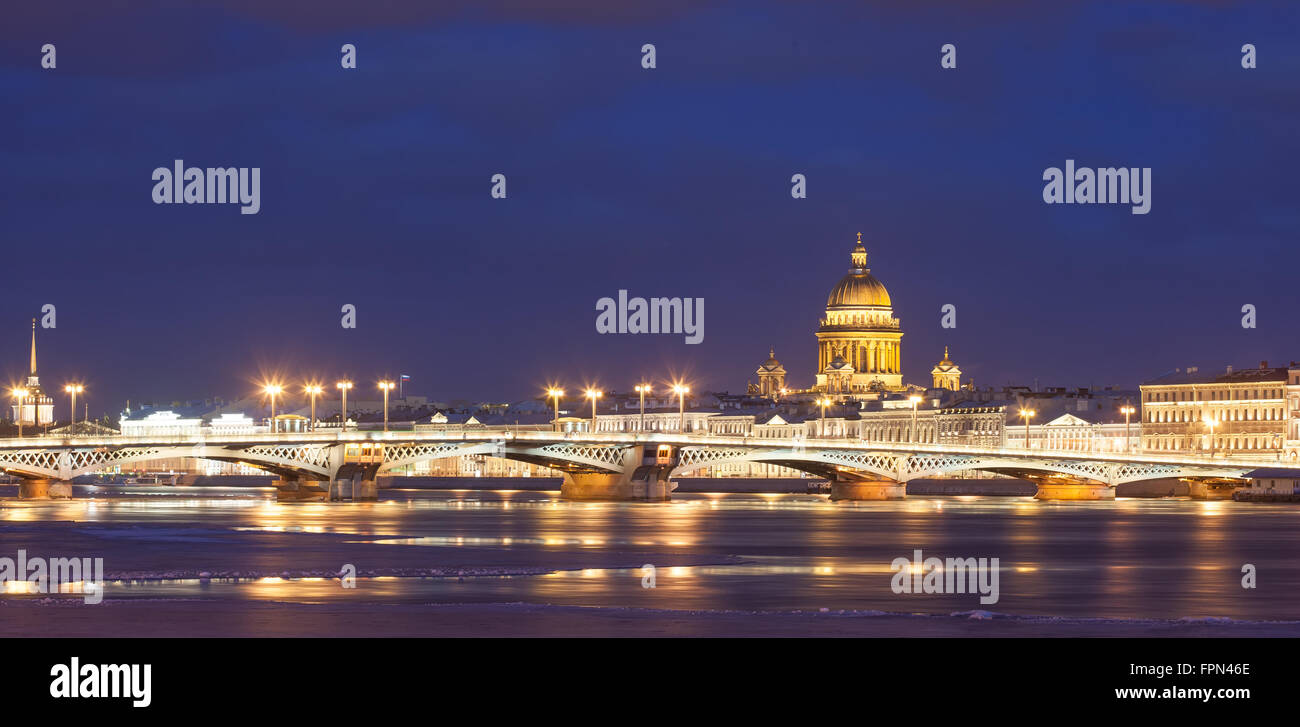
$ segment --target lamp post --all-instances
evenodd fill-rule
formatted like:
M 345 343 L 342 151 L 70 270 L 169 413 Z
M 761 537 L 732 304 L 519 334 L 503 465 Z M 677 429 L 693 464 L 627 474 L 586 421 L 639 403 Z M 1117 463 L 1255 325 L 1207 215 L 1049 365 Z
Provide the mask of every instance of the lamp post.
M 597 422 L 597 400 L 603 395 L 602 391 L 591 388 L 588 388 L 585 393 L 586 397 L 591 400 L 592 410 L 591 426 L 590 431 L 595 434 Z
M 388 412 L 389 392 L 397 385 L 393 382 L 389 381 L 381 381 L 378 385 L 383 392 L 384 409 L 383 430 L 386 433 L 389 429 L 389 416 Z
M 1019 411 L 1020 416 L 1025 420 L 1025 449 L 1029 450 L 1030 444 L 1030 437 L 1029 420 L 1036 415 L 1036 410 L 1022 408 Z
M 27 389 L 21 388 L 16 388 L 11 390 L 11 395 L 18 401 L 17 408 L 18 439 L 23 437 L 22 427 L 24 415 L 24 402 L 29 393 Z
M 323 389 L 320 385 L 309 385 L 304 388 L 304 392 L 310 396 L 311 407 L 310 422 L 310 427 L 311 431 L 315 431 L 316 421 L 316 399 L 318 395 L 322 393 Z
M 1120 410 L 1125 416 L 1125 438 L 1124 451 L 1129 452 L 1131 444 L 1130 433 L 1130 416 L 1135 412 L 1135 408 L 1126 404 Z
M 820 435 L 822 438 L 826 438 L 826 432 L 825 413 L 826 407 L 832 403 L 829 398 L 819 398 L 816 402 L 820 407 Z
M 645 396 L 653 390 L 650 384 L 641 384 L 634 387 L 639 394 L 640 400 L 639 432 L 645 432 L 645 421 L 644 417 L 645 411 Z
M 678 384 L 673 386 L 673 390 L 679 397 L 679 433 L 685 434 L 684 401 L 684 395 L 691 390 L 688 386 Z
M 336 382 L 336 388 L 340 390 L 342 398 L 341 405 L 341 431 L 346 431 L 347 414 L 347 393 L 353 386 L 353 382 L 346 380 Z
M 922 397 L 915 395 L 913 395 L 908 398 L 912 405 L 912 410 L 913 414 L 912 419 L 912 429 L 910 441 L 915 442 L 917 438 L 917 424 L 918 404 L 922 401 Z
M 1214 437 L 1215 429 L 1221 423 L 1214 419 L 1208 417 L 1202 421 L 1209 430 L 1209 436 L 1210 444 L 1209 449 L 1210 457 L 1214 457 L 1215 443 Z
M 563 390 L 556 388 L 548 388 L 547 395 L 554 401 L 554 410 L 553 431 L 559 431 L 559 402 L 564 393 Z
M 276 433 L 277 430 L 275 416 L 275 396 L 283 391 L 282 387 L 278 385 L 269 384 L 264 387 L 264 392 L 270 395 L 271 413 L 270 412 L 271 433 Z
M 64 387 L 65 392 L 69 392 L 71 396 L 70 413 L 70 435 L 75 437 L 75 407 L 77 394 L 84 391 L 84 387 L 79 384 L 69 384 Z

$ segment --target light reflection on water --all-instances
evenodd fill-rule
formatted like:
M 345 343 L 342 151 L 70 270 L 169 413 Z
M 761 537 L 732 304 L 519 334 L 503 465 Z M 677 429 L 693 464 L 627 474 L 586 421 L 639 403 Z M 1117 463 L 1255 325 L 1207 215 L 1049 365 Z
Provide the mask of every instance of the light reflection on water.
M 1295 536 L 1300 509 L 1293 506 L 1165 499 L 1124 499 L 1108 502 L 1039 502 L 1030 498 L 918 497 L 901 501 L 834 503 L 819 495 L 685 494 L 668 503 L 578 503 L 559 500 L 557 493 L 532 491 L 385 491 L 380 502 L 278 504 L 269 490 L 140 488 L 124 492 L 99 489 L 71 501 L 0 502 L 0 523 L 79 522 L 79 527 L 138 526 L 126 534 L 114 533 L 113 547 L 161 548 L 151 528 L 203 528 L 237 537 L 284 536 L 287 549 L 297 547 L 297 536 L 344 536 L 343 544 L 425 557 L 438 567 L 452 566 L 475 554 L 474 568 L 493 564 L 493 554 L 543 553 L 550 573 L 427 577 L 360 577 L 356 589 L 343 589 L 336 578 L 183 579 L 109 582 L 107 597 L 198 598 L 326 603 L 342 601 L 401 603 L 514 602 L 716 610 L 816 610 L 820 608 L 942 613 L 979 608 L 1010 613 L 1069 616 L 1140 617 L 1226 616 L 1242 619 L 1300 619 L 1300 573 Z M 982 606 L 975 594 L 895 594 L 890 588 L 893 558 L 911 558 L 917 548 L 927 557 L 999 557 L 1000 602 Z M 711 564 L 659 566 L 654 589 L 642 588 L 641 568 L 573 566 L 569 553 L 622 562 L 664 563 L 683 555 Z M 1248 591 L 1239 585 L 1244 562 L 1258 567 L 1260 588 Z M 175 569 L 192 566 L 193 551 L 177 550 Z

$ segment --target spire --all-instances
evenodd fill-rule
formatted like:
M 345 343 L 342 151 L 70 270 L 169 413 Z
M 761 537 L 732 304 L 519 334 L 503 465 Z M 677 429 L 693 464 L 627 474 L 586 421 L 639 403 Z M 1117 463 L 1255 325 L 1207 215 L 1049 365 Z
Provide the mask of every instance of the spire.
M 30 366 L 30 375 L 34 377 L 37 373 L 36 352 L 36 341 L 35 337 L 36 327 L 36 320 L 34 317 L 32 320 L 31 347 Z
M 855 270 L 866 269 L 867 255 L 865 248 L 862 243 L 861 238 L 862 232 L 857 233 L 858 238 L 854 249 L 851 254 L 852 265 Z

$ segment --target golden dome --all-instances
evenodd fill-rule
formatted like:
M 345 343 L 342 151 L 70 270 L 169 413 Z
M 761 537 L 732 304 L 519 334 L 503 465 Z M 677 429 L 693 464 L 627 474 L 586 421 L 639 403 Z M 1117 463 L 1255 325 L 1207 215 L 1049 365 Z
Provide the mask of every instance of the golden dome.
M 827 307 L 870 306 L 891 307 L 891 299 L 885 287 L 866 270 L 859 273 L 851 273 L 842 278 L 832 290 L 827 301 Z
M 827 308 L 869 306 L 892 307 L 892 302 L 885 286 L 870 274 L 870 269 L 866 267 L 867 252 L 861 242 L 861 233 L 858 233 L 858 240 L 851 254 L 852 267 L 847 275 L 843 277 L 831 291 L 827 301 Z

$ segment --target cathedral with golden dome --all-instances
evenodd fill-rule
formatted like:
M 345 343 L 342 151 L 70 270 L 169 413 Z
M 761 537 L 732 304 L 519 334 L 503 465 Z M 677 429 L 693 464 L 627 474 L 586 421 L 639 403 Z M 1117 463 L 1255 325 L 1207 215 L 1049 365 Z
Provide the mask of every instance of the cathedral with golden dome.
M 858 240 L 851 254 L 851 267 L 829 293 L 826 310 L 816 334 L 818 345 L 816 388 L 824 393 L 854 395 L 903 389 L 901 365 L 901 331 L 899 319 L 894 316 L 891 299 L 885 286 L 873 276 L 867 265 L 867 252 L 858 233 Z
M 903 334 L 899 320 L 894 314 L 889 292 L 867 265 L 867 251 L 858 232 L 858 239 L 850 254 L 851 266 L 829 293 L 824 314 L 817 330 L 817 363 L 814 386 L 806 389 L 786 388 L 786 371 L 770 350 L 768 359 L 756 370 L 760 384 L 751 387 L 751 393 L 777 398 L 786 394 L 826 394 L 842 399 L 874 399 L 911 390 L 925 390 L 924 386 L 903 384 L 901 341 Z M 954 390 L 959 389 L 961 372 L 949 358 L 945 347 L 944 358 L 931 373 L 935 388 Z

